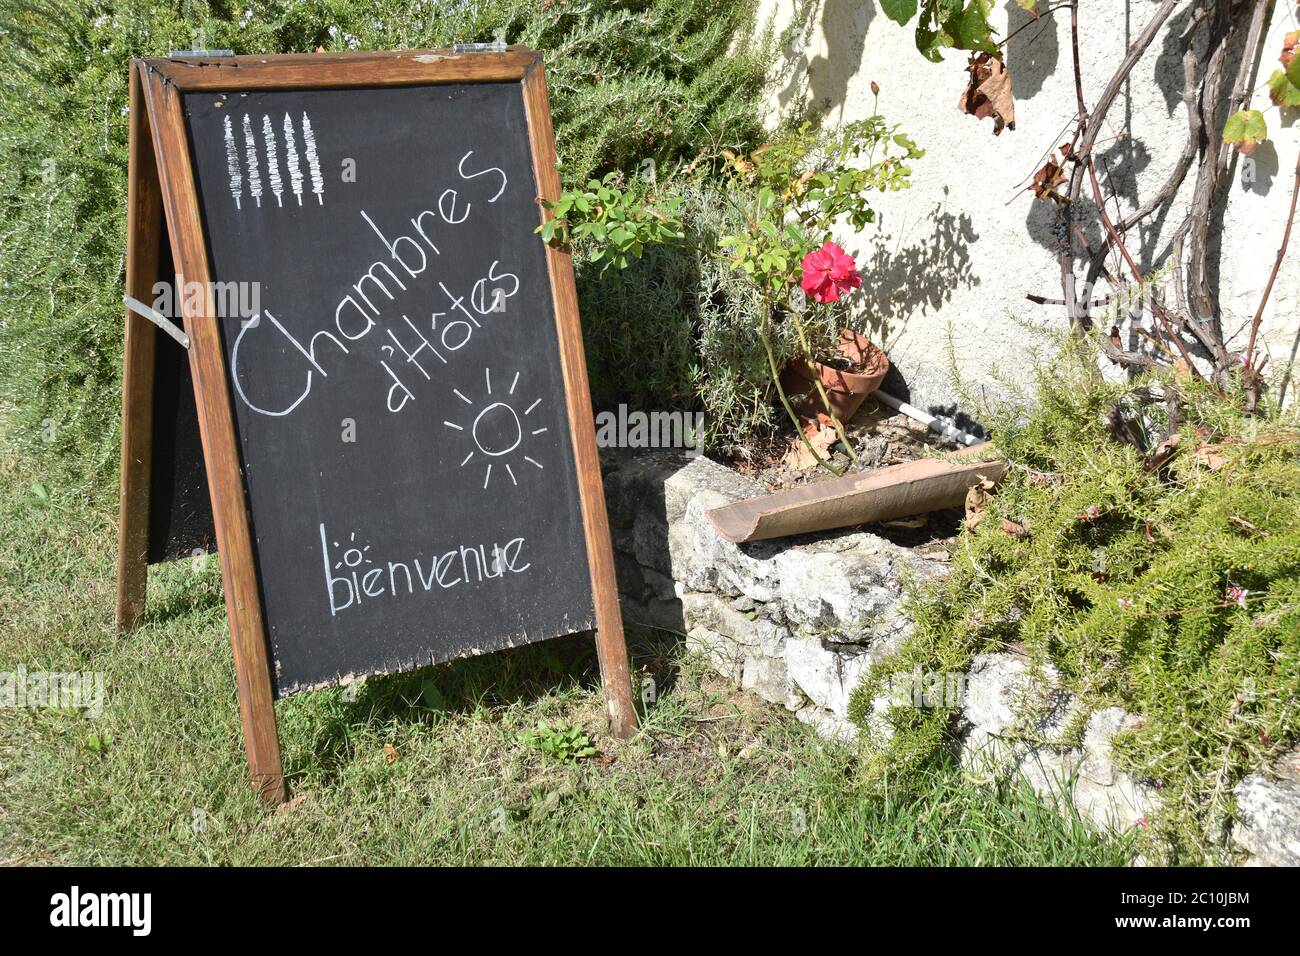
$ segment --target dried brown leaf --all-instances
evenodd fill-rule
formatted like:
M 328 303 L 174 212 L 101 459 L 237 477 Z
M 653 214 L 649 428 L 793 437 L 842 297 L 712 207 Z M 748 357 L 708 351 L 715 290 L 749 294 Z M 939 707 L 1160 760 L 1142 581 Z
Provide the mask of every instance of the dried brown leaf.
M 995 486 L 992 480 L 985 478 L 968 490 L 965 501 L 965 524 L 968 530 L 974 531 L 980 523 Z
M 1014 99 L 1010 74 L 1002 61 L 986 53 L 972 53 L 967 68 L 970 79 L 958 102 L 958 109 L 979 119 L 992 117 L 994 121 L 994 135 L 999 135 L 1004 128 L 1015 130 Z
M 1015 537 L 1023 537 L 1026 533 L 1026 529 L 1023 524 L 1007 519 L 1002 519 L 1000 526 L 1002 531 Z
M 1177 454 L 1181 440 L 1181 436 L 1175 432 L 1159 443 L 1148 458 L 1145 468 L 1149 471 L 1156 471 L 1163 467 Z
M 783 463 L 792 469 L 803 470 L 816 466 L 817 460 L 802 439 L 794 438 L 783 458 Z M 806 429 L 805 433 L 813 449 L 824 458 L 828 457 L 830 448 L 838 438 L 837 432 L 829 425 L 814 426 L 817 430 Z
M 1040 199 L 1048 199 L 1056 201 L 1063 201 L 1063 197 L 1056 191 L 1056 187 L 1064 183 L 1065 179 L 1063 167 L 1057 163 L 1055 154 L 1046 164 L 1035 173 L 1032 182 L 1028 188 Z

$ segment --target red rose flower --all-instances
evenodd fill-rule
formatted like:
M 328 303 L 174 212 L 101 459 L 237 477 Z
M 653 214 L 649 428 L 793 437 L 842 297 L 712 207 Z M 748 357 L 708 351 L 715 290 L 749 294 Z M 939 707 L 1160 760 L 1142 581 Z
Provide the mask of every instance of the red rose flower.
M 861 277 L 851 256 L 835 243 L 826 241 L 821 248 L 806 255 L 803 260 L 801 285 L 804 291 L 821 304 L 837 302 L 840 296 L 861 285 Z

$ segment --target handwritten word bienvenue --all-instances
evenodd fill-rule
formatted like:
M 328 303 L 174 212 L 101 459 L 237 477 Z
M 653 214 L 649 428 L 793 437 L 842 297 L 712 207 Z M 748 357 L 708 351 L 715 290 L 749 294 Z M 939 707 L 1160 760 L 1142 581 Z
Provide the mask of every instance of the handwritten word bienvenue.
M 367 211 L 359 210 L 364 224 L 384 247 L 395 266 L 379 258 L 361 273 L 335 304 L 333 327 L 317 330 L 304 345 L 266 308 L 253 321 L 245 322 L 232 347 L 230 373 L 237 396 L 251 411 L 275 418 L 289 415 L 311 395 L 315 374 L 329 378 L 318 351 L 331 346 L 337 354 L 352 356 L 352 348 L 377 328 L 385 310 L 408 288 L 407 283 L 423 275 L 442 252 L 431 234 L 439 223 L 456 228 L 467 221 L 474 205 L 450 187 L 440 194 L 435 210 L 423 210 L 409 218 L 410 230 L 391 238 Z M 503 310 L 503 301 L 518 294 L 521 280 L 494 259 L 466 294 L 457 295 L 443 280 L 436 280 L 435 301 L 444 311 L 432 311 L 428 337 L 406 313 L 384 330 L 388 341 L 379 344 L 379 353 L 395 360 L 400 349 L 405 364 L 413 366 L 427 381 L 431 379 L 426 363 L 449 364 L 448 357 L 468 344 L 482 317 Z M 241 350 L 250 331 L 260 328 L 262 315 L 307 363 L 302 391 L 284 407 L 268 407 L 268 400 L 250 398 L 240 373 Z M 509 185 L 505 172 L 496 166 L 472 171 L 466 167 L 474 152 L 469 150 L 458 163 L 457 174 L 466 181 L 489 175 L 497 188 L 486 202 L 495 203 Z M 379 362 L 392 381 L 387 394 L 387 409 L 398 413 L 415 396 L 383 357 Z
M 432 591 L 435 585 L 444 590 L 464 584 L 472 585 L 526 571 L 532 565 L 521 557 L 526 540 L 520 536 L 503 544 L 456 546 L 423 560 L 417 557 L 407 561 L 388 561 L 379 566 L 368 554 L 372 546 L 357 544 L 355 531 L 344 545 L 333 539 L 335 555 L 331 556 L 331 540 L 323 523 L 319 526 L 326 587 L 332 616 L 365 602 L 381 599 L 391 600 Z

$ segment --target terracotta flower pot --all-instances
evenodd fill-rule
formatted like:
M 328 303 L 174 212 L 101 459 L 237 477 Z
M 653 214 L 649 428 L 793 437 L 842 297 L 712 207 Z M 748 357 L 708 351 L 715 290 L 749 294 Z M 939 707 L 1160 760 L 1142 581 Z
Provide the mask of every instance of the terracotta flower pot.
M 851 370 L 841 370 L 825 364 L 796 360 L 788 363 L 781 377 L 781 383 L 787 394 L 806 393 L 802 401 L 793 402 L 796 412 L 811 418 L 825 409 L 814 385 L 814 374 L 820 379 L 836 417 L 842 422 L 852 417 L 868 395 L 881 385 L 890 367 L 889 359 L 883 351 L 858 333 L 847 330 L 841 333 L 837 351 L 850 362 Z

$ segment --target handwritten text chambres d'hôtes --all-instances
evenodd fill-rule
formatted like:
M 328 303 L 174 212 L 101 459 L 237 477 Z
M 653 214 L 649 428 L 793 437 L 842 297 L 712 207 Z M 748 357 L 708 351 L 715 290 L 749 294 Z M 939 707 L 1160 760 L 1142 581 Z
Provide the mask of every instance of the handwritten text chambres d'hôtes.
M 312 393 L 316 375 L 328 379 L 327 365 L 352 353 L 378 327 L 388 308 L 396 311 L 398 295 L 408 291 L 408 285 L 435 265 L 442 252 L 437 242 L 457 242 L 456 231 L 467 223 L 476 204 L 452 187 L 441 192 L 435 210 L 425 209 L 410 217 L 399 235 L 389 224 L 378 223 L 365 209 L 359 210 L 358 226 L 373 244 L 376 240 L 389 253 L 362 270 L 335 303 L 332 327 L 316 330 L 304 343 L 284 326 L 270 308 L 264 308 L 253 320 L 244 322 L 231 349 L 230 374 L 238 398 L 254 413 L 275 418 L 291 415 Z M 416 398 L 406 382 L 416 375 L 431 382 L 430 368 L 449 365 L 455 354 L 469 343 L 488 315 L 505 311 L 505 302 L 520 292 L 520 278 L 497 259 L 482 263 L 482 272 L 461 295 L 438 277 L 429 319 L 412 319 L 405 311 L 388 317 L 375 354 L 389 381 L 386 408 L 396 414 Z M 265 398 L 240 367 L 247 349 L 263 335 L 261 317 L 303 358 L 303 386 L 291 400 Z M 491 194 L 485 202 L 495 204 L 508 188 L 507 174 L 497 166 L 479 168 L 470 150 L 459 161 L 456 174 L 465 182 L 488 176 Z M 272 347 L 278 350 L 283 344 L 277 336 Z M 405 365 L 406 377 L 398 373 Z

